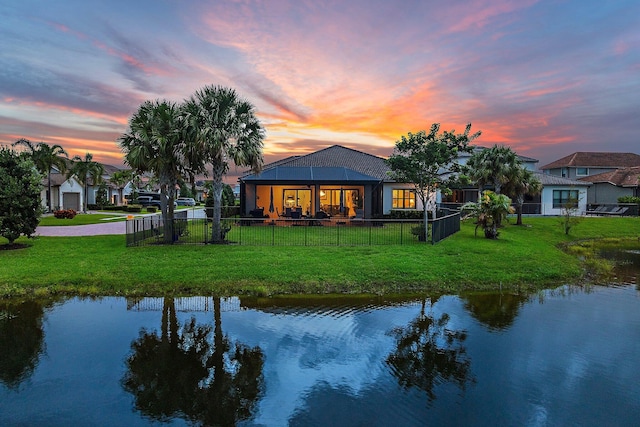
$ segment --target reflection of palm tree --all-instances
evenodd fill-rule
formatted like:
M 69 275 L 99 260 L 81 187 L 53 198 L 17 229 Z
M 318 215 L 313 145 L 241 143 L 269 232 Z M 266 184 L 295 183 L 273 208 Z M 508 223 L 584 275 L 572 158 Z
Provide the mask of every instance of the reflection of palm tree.
M 250 418 L 262 386 L 263 352 L 258 348 L 250 348 L 237 342 L 232 353 L 228 338 L 222 334 L 219 299 L 215 298 L 215 325 L 213 343 L 210 343 L 211 325 L 196 325 L 195 318 L 185 324 L 180 334 L 173 298 L 164 298 L 161 336 L 142 330 L 139 339 L 132 343 L 132 353 L 126 361 L 128 370 L 123 379 L 123 387 L 135 396 L 136 408 L 151 418 L 162 421 L 175 417 L 183 417 L 195 423 L 206 425 L 234 425 L 237 421 Z
M 468 294 L 461 297 L 467 301 L 465 307 L 470 313 L 475 318 L 492 329 L 502 330 L 510 327 L 517 316 L 520 307 L 530 298 L 526 295 L 504 294 L 493 293 L 487 294 L 476 293 L 478 294 Z
M 398 328 L 393 331 L 396 337 L 396 351 L 388 356 L 386 362 L 390 366 L 400 385 L 406 388 L 416 387 L 426 392 L 430 402 L 436 399 L 434 387 L 442 382 L 449 381 L 455 383 L 463 389 L 467 381 L 471 380 L 470 361 L 466 356 L 466 351 L 462 344 L 467 334 L 463 331 L 453 331 L 446 328 L 449 321 L 449 315 L 445 313 L 439 319 L 435 319 L 431 314 L 425 315 L 425 305 L 423 301 L 421 314 L 404 328 Z
M 9 387 L 16 387 L 24 380 L 31 375 L 37 364 L 39 356 L 44 350 L 43 340 L 44 336 L 42 329 L 42 317 L 44 313 L 43 305 L 35 301 L 27 301 L 18 303 L 0 302 L 0 381 Z

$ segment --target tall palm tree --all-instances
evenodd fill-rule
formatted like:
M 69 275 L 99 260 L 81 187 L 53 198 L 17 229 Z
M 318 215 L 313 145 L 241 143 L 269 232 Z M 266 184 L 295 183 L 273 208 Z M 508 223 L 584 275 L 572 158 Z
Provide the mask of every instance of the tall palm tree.
M 502 185 L 508 182 L 508 177 L 513 174 L 515 170 L 521 168 L 521 162 L 517 155 L 509 147 L 494 145 L 493 147 L 474 153 L 468 161 L 467 166 L 470 170 L 469 176 L 478 186 L 480 196 L 485 185 L 493 185 L 495 194 L 501 194 Z
M 180 109 L 175 103 L 167 101 L 145 101 L 131 117 L 129 124 L 129 132 L 122 135 L 119 140 L 120 145 L 125 153 L 125 162 L 138 174 L 149 172 L 153 173 L 158 180 L 161 192 L 161 207 L 165 229 L 164 237 L 167 242 L 174 240 L 171 224 L 174 214 L 174 208 L 175 190 L 178 182 L 184 174 L 188 172 L 189 166 L 185 160 L 187 151 L 182 132 Z
M 67 152 L 58 144 L 51 145 L 41 142 L 34 146 L 29 140 L 22 138 L 12 144 L 13 146 L 20 145 L 26 146 L 30 151 L 33 161 L 40 173 L 47 176 L 47 208 L 50 213 L 52 210 L 51 170 L 55 166 L 61 173 L 65 173 L 67 164 L 63 156 L 68 158 Z
M 538 195 L 542 190 L 542 184 L 531 171 L 523 167 L 521 167 L 514 170 L 510 176 L 508 181 L 503 188 L 504 193 L 506 194 L 514 200 L 516 206 L 517 220 L 516 225 L 522 225 L 522 209 L 524 202 L 525 195 Z
M 231 161 L 237 166 L 248 166 L 255 172 L 260 172 L 263 163 L 262 152 L 265 135 L 264 129 L 255 115 L 253 105 L 239 97 L 234 89 L 217 86 L 205 86 L 194 94 L 183 106 L 185 138 L 192 142 L 191 147 L 195 152 L 204 153 L 201 164 L 194 164 L 194 169 L 202 170 L 203 164 L 211 164 L 213 190 L 213 221 L 211 242 L 216 243 L 222 242 L 225 236 L 221 225 L 221 203 L 223 188 L 223 176 L 228 170 Z
M 91 179 L 93 184 L 96 185 L 102 182 L 102 176 L 104 173 L 104 169 L 103 165 L 97 162 L 93 161 L 93 155 L 90 153 L 86 153 L 84 158 L 77 155 L 73 157 L 72 164 L 67 173 L 68 178 L 75 176 L 79 183 L 83 185 L 84 191 L 84 212 L 87 212 L 89 179 Z

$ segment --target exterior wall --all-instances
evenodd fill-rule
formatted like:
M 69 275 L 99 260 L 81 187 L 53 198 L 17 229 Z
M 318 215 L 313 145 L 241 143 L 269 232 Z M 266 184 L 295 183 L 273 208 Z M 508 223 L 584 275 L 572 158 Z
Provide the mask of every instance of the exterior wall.
M 562 208 L 553 208 L 553 190 L 578 190 L 579 194 L 578 199 L 579 197 L 577 213 L 583 215 L 587 209 L 587 187 L 556 186 L 545 186 L 542 191 L 541 198 L 541 214 L 551 216 L 558 215 L 562 215 Z
M 57 203 L 54 203 L 54 208 L 58 207 L 66 209 L 63 203 L 63 198 L 65 193 L 79 193 L 80 203 L 80 210 L 84 210 L 84 193 L 83 188 L 75 179 L 71 179 L 64 182 L 59 188 L 58 192 Z
M 392 190 L 397 189 L 407 189 L 414 190 L 415 188 L 413 184 L 403 183 L 385 183 L 383 189 L 383 214 L 389 214 L 392 209 Z M 419 197 L 416 195 L 416 206 L 415 210 L 423 211 L 423 206 Z M 436 203 L 441 203 L 441 196 L 439 192 L 433 196 L 433 201 Z
M 616 170 L 616 168 L 590 167 L 587 168 L 588 175 L 577 175 L 577 167 L 568 167 L 564 168 L 559 168 L 549 169 L 545 172 L 551 175 L 563 177 L 563 169 L 565 172 L 565 178 L 576 180 L 583 177 L 588 176 L 596 175 L 601 173 L 610 172 Z
M 634 188 L 619 187 L 608 183 L 594 183 L 591 187 L 588 193 L 588 204 L 617 204 L 617 198 L 624 196 L 634 196 Z

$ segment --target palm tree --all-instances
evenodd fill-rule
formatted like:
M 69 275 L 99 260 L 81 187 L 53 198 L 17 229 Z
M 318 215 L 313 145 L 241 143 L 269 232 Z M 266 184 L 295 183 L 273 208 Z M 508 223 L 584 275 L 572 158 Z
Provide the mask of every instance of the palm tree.
M 158 179 L 161 193 L 161 207 L 163 219 L 165 226 L 165 242 L 173 242 L 173 234 L 171 224 L 174 214 L 175 189 L 180 179 L 189 172 L 187 144 L 185 144 L 182 133 L 180 109 L 175 103 L 167 101 L 145 101 L 131 117 L 129 124 L 129 132 L 119 138 L 120 145 L 125 152 L 125 162 L 138 174 L 150 172 Z
M 480 197 L 485 185 L 493 185 L 495 193 L 500 194 L 502 185 L 508 182 L 509 176 L 513 174 L 514 170 L 521 167 L 521 162 L 517 155 L 509 147 L 494 145 L 493 147 L 474 153 L 468 161 L 467 166 L 470 170 L 469 177 L 473 181 L 478 185 Z
M 39 142 L 35 147 L 29 140 L 22 138 L 12 144 L 13 146 L 20 145 L 26 146 L 30 151 L 33 161 L 40 173 L 47 176 L 47 208 L 50 213 L 52 210 L 51 169 L 55 166 L 63 174 L 66 170 L 66 161 L 62 156 L 68 157 L 67 153 L 60 145 L 56 144 L 51 146 L 43 142 Z
M 119 194 L 119 203 L 122 204 L 123 200 L 123 190 L 126 186 L 133 178 L 131 170 L 120 170 L 112 173 L 109 179 L 110 183 L 114 185 L 118 188 Z
M 91 179 L 94 185 L 99 184 L 102 180 L 102 176 L 104 173 L 104 169 L 103 165 L 97 162 L 93 161 L 93 157 L 91 153 L 86 153 L 84 158 L 77 155 L 73 157 L 72 164 L 67 173 L 68 178 L 75 176 L 79 183 L 83 185 L 84 191 L 84 212 L 87 212 L 88 198 L 88 193 L 89 179 Z
M 478 202 L 469 202 L 462 206 L 461 210 L 469 212 L 469 216 L 473 217 L 477 220 L 475 231 L 477 232 L 478 227 L 482 227 L 486 238 L 491 239 L 497 239 L 499 234 L 497 228 L 501 222 L 508 214 L 513 213 L 513 209 L 511 206 L 511 201 L 505 194 L 497 194 L 493 191 L 485 190 Z
M 231 160 L 236 166 L 248 166 L 256 173 L 261 170 L 263 162 L 262 154 L 263 142 L 265 136 L 264 129 L 255 115 L 253 105 L 239 98 L 235 90 L 219 86 L 206 86 L 194 94 L 184 105 L 185 137 L 192 142 L 191 149 L 199 153 L 204 153 L 200 164 L 193 164 L 194 169 L 202 169 L 206 163 L 211 165 L 213 189 L 213 221 L 211 242 L 216 243 L 222 242 L 225 236 L 221 224 L 221 203 L 223 188 L 223 176 L 228 171 Z
M 533 195 L 539 194 L 542 190 L 542 184 L 531 171 L 521 166 L 520 168 L 514 169 L 514 173 L 509 178 L 507 184 L 503 187 L 504 193 L 511 197 L 515 201 L 517 217 L 516 225 L 522 225 L 522 209 L 524 202 L 524 198 L 526 194 Z

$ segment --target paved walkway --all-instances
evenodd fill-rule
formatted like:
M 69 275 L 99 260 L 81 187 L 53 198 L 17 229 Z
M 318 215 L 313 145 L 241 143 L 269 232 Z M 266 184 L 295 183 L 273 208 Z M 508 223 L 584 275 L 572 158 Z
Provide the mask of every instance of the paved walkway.
M 37 236 L 52 236 L 56 237 L 63 236 L 82 236 L 105 235 L 122 235 L 126 233 L 126 221 L 118 221 L 116 222 L 106 222 L 97 224 L 93 224 L 72 226 L 45 226 L 37 227 L 35 234 Z

